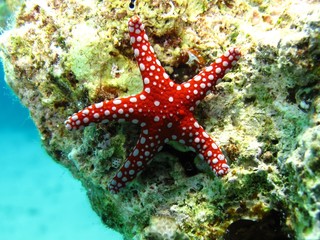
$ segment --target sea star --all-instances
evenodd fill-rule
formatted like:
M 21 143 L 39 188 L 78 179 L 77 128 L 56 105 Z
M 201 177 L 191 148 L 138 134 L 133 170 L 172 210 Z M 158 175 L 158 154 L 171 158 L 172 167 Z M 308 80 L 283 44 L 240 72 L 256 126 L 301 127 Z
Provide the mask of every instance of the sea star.
M 232 48 L 214 62 L 188 81 L 181 84 L 176 84 L 165 71 L 157 58 L 145 32 L 143 24 L 138 16 L 133 16 L 128 23 L 130 38 L 130 42 L 133 48 L 135 57 L 139 66 L 143 81 L 143 88 L 142 92 L 133 96 L 117 98 L 113 100 L 108 100 L 94 104 L 72 115 L 65 121 L 65 125 L 68 130 L 78 129 L 88 125 L 93 122 L 96 123 L 100 122 L 104 123 L 115 120 L 119 122 L 128 121 L 140 125 L 141 129 L 141 133 L 136 145 L 125 161 L 123 165 L 110 182 L 109 187 L 110 192 L 116 193 L 129 182 L 134 179 L 137 174 L 142 171 L 157 152 L 161 151 L 163 145 L 171 140 L 177 141 L 190 147 L 193 151 L 197 151 L 200 158 L 206 161 L 214 172 L 218 175 L 225 175 L 229 169 L 226 159 L 222 152 L 214 141 L 197 122 L 193 114 L 195 108 L 206 95 L 211 92 L 213 87 L 237 61 L 240 57 L 240 51 L 236 48 Z

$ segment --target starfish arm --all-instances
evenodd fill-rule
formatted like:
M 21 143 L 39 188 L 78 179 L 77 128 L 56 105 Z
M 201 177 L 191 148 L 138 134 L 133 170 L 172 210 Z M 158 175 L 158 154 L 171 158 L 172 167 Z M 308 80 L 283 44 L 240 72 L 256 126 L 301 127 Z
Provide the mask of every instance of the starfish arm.
M 65 125 L 68 130 L 75 130 L 89 125 L 93 123 L 100 123 L 98 122 L 107 123 L 110 121 L 116 121 L 121 122 L 126 121 L 130 121 L 137 124 L 141 122 L 139 119 L 139 113 L 137 107 L 140 101 L 145 99 L 145 95 L 141 94 L 136 94 L 138 95 L 128 97 L 118 98 L 112 100 L 108 100 L 98 103 L 91 105 L 76 113 L 68 117 L 69 118 L 65 121 Z
M 199 157 L 203 160 L 207 162 L 212 170 L 215 174 L 220 176 L 224 175 L 228 173 L 229 169 L 226 159 L 222 152 L 218 146 L 215 142 L 205 131 L 198 123 L 194 118 L 189 118 L 187 121 L 185 120 L 181 122 L 182 126 L 186 123 L 188 127 L 182 127 L 177 136 L 176 135 L 176 140 L 190 147 L 194 151 L 199 153 Z
M 212 89 L 215 84 L 222 79 L 227 72 L 236 64 L 239 59 L 241 55 L 239 49 L 235 48 L 231 48 L 220 57 L 215 60 L 212 64 L 204 68 L 201 72 L 185 83 L 181 84 L 185 90 L 187 94 L 193 95 L 192 102 L 198 104 Z
M 165 141 L 157 134 L 157 128 L 147 129 L 149 128 L 143 128 L 135 147 L 133 149 L 122 166 L 110 182 L 108 187 L 111 193 L 118 193 L 121 188 L 125 187 L 127 183 L 133 180 L 140 172 L 144 170 L 147 165 L 157 152 L 161 151 L 162 148 Z
M 141 20 L 138 16 L 134 16 L 130 18 L 128 23 L 130 38 L 130 42 L 134 51 L 134 55 L 138 63 L 139 68 L 142 76 L 144 86 L 144 90 L 148 92 L 152 88 L 154 89 L 157 84 L 164 84 L 164 82 L 168 83 L 173 85 L 173 81 L 169 77 L 169 76 L 165 71 L 160 62 L 155 55 L 153 47 L 149 44 L 148 38 L 145 32 L 144 25 L 142 24 Z

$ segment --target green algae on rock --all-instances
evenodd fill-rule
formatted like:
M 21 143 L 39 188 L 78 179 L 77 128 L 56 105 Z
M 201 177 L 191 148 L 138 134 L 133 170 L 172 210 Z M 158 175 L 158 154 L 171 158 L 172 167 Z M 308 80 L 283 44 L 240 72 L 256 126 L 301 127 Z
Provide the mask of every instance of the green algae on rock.
M 280 230 L 290 236 L 299 239 L 319 239 L 319 197 L 320 119 L 319 74 L 320 5 L 306 1 L 187 1 L 139 1 L 134 12 L 127 10 L 127 1 L 62 1 L 52 0 L 40 1 L 32 0 L 23 5 L 16 15 L 15 27 L 0 36 L 0 53 L 6 72 L 6 81 L 27 107 L 39 131 L 46 150 L 56 161 L 68 168 L 85 187 L 93 208 L 106 225 L 122 233 L 126 239 L 222 239 L 231 223 L 244 219 L 260 222 L 273 210 L 282 214 Z M 187 79 L 196 74 L 185 69 L 190 67 L 181 63 L 181 53 L 188 49 L 195 49 L 209 64 L 219 54 L 232 45 L 240 46 L 244 56 L 236 71 L 229 73 L 217 87 L 216 94 L 209 95 L 197 108 L 197 119 L 220 144 L 229 159 L 231 172 L 222 179 L 216 178 L 205 164 L 195 158 L 198 174 L 187 176 L 176 155 L 168 151 L 159 153 L 146 170 L 122 192 L 115 197 L 106 190 L 106 184 L 123 162 L 137 139 L 139 129 L 128 123 L 90 126 L 84 130 L 70 133 L 65 130 L 63 122 L 71 113 L 94 102 L 137 93 L 141 91 L 142 83 L 130 45 L 126 21 L 134 14 L 139 14 L 144 20 L 149 37 L 161 62 L 172 77 L 178 76 Z M 168 229 L 163 223 L 169 224 Z

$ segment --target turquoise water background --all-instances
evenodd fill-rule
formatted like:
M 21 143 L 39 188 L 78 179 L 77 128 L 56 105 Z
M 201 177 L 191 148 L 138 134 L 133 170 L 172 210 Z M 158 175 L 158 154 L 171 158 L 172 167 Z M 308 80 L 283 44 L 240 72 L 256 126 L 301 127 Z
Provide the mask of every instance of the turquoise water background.
M 0 145 L 0 239 L 5 240 L 89 240 L 118 240 L 123 239 L 120 234 L 105 227 L 92 209 L 86 195 L 85 191 L 80 182 L 74 179 L 69 172 L 50 158 L 41 146 L 40 137 L 32 121 L 26 108 L 22 106 L 5 83 L 3 70 L 1 62 L 0 63 Z

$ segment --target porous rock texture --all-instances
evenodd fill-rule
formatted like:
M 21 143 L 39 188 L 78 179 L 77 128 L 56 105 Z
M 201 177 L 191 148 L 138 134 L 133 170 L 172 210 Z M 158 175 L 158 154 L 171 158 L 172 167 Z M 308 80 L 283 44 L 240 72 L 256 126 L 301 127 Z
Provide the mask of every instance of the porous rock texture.
M 320 233 L 320 177 L 320 99 L 319 95 L 320 55 L 320 9 L 318 1 L 277 1 L 207 0 L 139 1 L 134 12 L 127 9 L 129 1 L 66 0 L 29 0 L 16 13 L 13 29 L 7 29 L 0 37 L 0 53 L 6 73 L 6 82 L 29 109 L 32 118 L 39 130 L 44 147 L 53 159 L 70 170 L 74 177 L 80 180 L 85 188 L 92 207 L 106 225 L 122 233 L 125 239 L 242 239 L 249 236 L 281 237 L 301 239 L 320 239 Z M 196 111 L 198 120 L 220 145 L 228 159 L 231 169 L 230 174 L 218 179 L 200 159 L 193 159 L 195 154 L 172 143 L 178 151 L 167 148 L 157 155 L 145 171 L 117 195 L 110 194 L 107 190 L 107 183 L 124 161 L 136 141 L 139 131 L 137 125 L 113 123 L 90 126 L 81 131 L 68 132 L 63 123 L 69 115 L 92 103 L 140 92 L 142 83 L 129 41 L 127 20 L 136 13 L 143 19 L 151 42 L 160 60 L 172 78 L 179 82 L 185 81 L 195 75 L 202 66 L 209 63 L 231 46 L 239 46 L 243 56 L 237 67 L 216 86 L 214 93 L 207 96 Z

